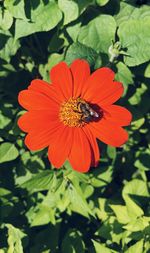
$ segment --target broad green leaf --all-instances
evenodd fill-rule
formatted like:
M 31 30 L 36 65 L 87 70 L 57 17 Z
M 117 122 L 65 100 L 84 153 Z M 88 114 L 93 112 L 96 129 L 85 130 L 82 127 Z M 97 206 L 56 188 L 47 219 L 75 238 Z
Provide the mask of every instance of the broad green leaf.
M 0 58 L 8 62 L 10 62 L 11 56 L 15 55 L 17 51 L 20 46 L 20 45 L 19 41 L 16 41 L 12 36 L 10 32 L 6 31 L 4 31 L 0 30 L 0 35 L 1 39 L 0 44 Z
M 96 2 L 99 6 L 103 6 L 107 4 L 109 1 L 110 0 L 96 0 Z
M 48 61 L 45 65 L 41 64 L 39 66 L 39 72 L 45 81 L 50 82 L 50 72 L 51 68 L 60 62 L 64 60 L 64 56 L 65 55 L 61 54 L 54 53 L 53 55 L 52 53 L 48 59 Z
M 104 221 L 108 219 L 108 213 L 106 211 L 106 206 L 107 200 L 103 198 L 99 198 L 98 201 L 99 206 L 96 211 L 97 215 L 100 220 Z
M 120 3 L 120 10 L 115 17 L 117 24 L 119 25 L 129 20 L 138 19 L 143 19 L 143 23 L 144 21 L 144 19 L 150 16 L 150 9 L 148 5 L 143 5 L 139 8 L 138 6 L 135 7 L 133 3 L 133 5 L 128 2 L 122 1 Z
M 73 60 L 80 58 L 78 59 L 84 59 L 88 61 L 90 65 L 91 66 L 95 65 L 96 62 L 100 62 L 98 63 L 101 64 L 101 60 L 99 55 L 96 52 L 96 51 L 91 48 L 84 45 L 80 43 L 73 43 L 68 49 L 65 57 L 65 61 L 69 64 L 71 64 Z
M 143 240 L 140 240 L 140 241 L 136 243 L 127 250 L 126 249 L 125 253 L 136 253 L 134 252 L 139 253 L 143 253 L 143 242 L 144 244 Z
M 29 192 L 30 194 L 35 192 L 48 190 L 50 187 L 53 176 L 53 175 L 52 171 L 48 170 L 46 170 L 42 172 L 37 174 L 38 175 L 34 176 L 30 179 L 21 185 L 21 187 L 26 188 Z
M 58 7 L 58 6 L 55 2 L 51 1 L 46 4 L 44 4 L 42 0 L 40 0 L 39 5 L 35 8 L 31 8 L 31 21 L 29 22 L 24 20 L 18 19 L 16 20 L 15 33 L 15 38 L 17 39 L 23 37 L 24 37 L 33 33 L 41 31 L 48 31 L 52 29 L 58 24 L 62 17 L 62 14 Z M 34 6 L 34 0 L 31 0 L 31 6 Z M 24 26 L 27 29 L 23 29 Z
M 125 90 L 126 92 L 128 88 L 128 85 L 133 84 L 134 80 L 133 82 L 133 75 L 129 68 L 122 62 L 118 62 L 116 65 L 117 69 L 117 74 L 116 72 L 115 78 L 116 80 L 122 82 Z
M 25 1 L 23 0 L 17 0 L 19 1 L 13 0 L 4 0 L 4 5 L 6 9 L 10 12 L 13 17 L 20 19 L 26 20 L 27 18 L 25 14 Z
M 84 216 L 88 218 L 89 216 L 89 214 L 93 216 L 94 215 L 91 210 L 81 190 L 81 188 L 80 190 L 78 186 L 78 188 L 71 184 L 71 185 L 68 186 L 68 197 L 70 200 L 71 205 L 71 209 L 76 212 L 79 213 Z
M 4 115 L 5 113 L 3 115 L 3 110 L 0 110 L 0 129 L 4 129 L 11 121 L 11 118 L 8 117 Z
M 110 158 L 114 160 L 115 160 L 116 156 L 116 148 L 111 146 L 107 146 L 107 153 Z
M 111 208 L 114 212 L 116 216 L 119 223 L 126 224 L 130 221 L 130 218 L 128 214 L 126 206 L 120 205 L 110 205 Z
M 96 253 L 101 253 L 99 252 L 106 253 L 116 253 L 118 252 L 107 247 L 103 244 L 100 243 L 93 240 L 91 241 L 93 242 Z
M 108 53 L 108 49 L 112 43 L 112 40 L 114 40 L 116 29 L 116 23 L 113 17 L 109 15 L 106 15 L 102 14 L 91 21 L 85 26 L 81 28 L 78 39 L 80 43 L 92 48 L 98 52 Z
M 58 0 L 58 5 L 59 7 L 62 11 L 64 15 L 64 23 L 63 21 L 64 25 L 65 25 L 76 19 L 77 19 L 78 15 L 79 15 L 79 11 L 77 3 L 73 2 L 75 1 L 69 0 Z
M 32 227 L 35 226 L 45 225 L 51 222 L 53 224 L 55 224 L 55 210 L 54 210 L 50 207 L 46 205 L 42 204 L 40 206 L 40 210 L 39 210 L 35 213 L 34 218 L 31 224 Z
M 107 166 L 105 167 L 100 167 L 98 171 L 98 169 L 93 171 L 93 174 L 91 178 L 90 177 L 90 182 L 92 185 L 92 186 L 96 187 L 100 188 L 98 187 L 103 187 L 107 185 L 111 182 L 112 178 L 113 168 L 112 166 L 107 167 Z
M 6 224 L 6 226 L 8 229 L 8 249 L 7 253 L 23 253 L 23 248 L 21 240 L 25 235 L 22 231 L 10 224 Z
M 0 145 L 0 163 L 11 161 L 17 158 L 19 154 L 18 150 L 17 149 L 14 144 L 7 142 L 6 142 Z
M 150 78 L 150 64 L 148 64 L 145 70 L 144 76 L 147 78 Z
M 134 165 L 136 167 L 141 171 L 149 171 L 150 163 L 150 150 L 148 149 L 147 149 L 143 152 L 138 152 L 136 155 L 136 159 Z M 145 190 L 144 195 L 146 194 L 147 196 L 146 192 L 147 192 L 147 185 L 145 182 L 144 188 L 146 188 L 146 191 Z
M 81 24 L 81 22 L 77 23 L 76 23 L 73 25 L 67 26 L 66 29 L 67 32 L 73 41 L 73 42 L 77 42 L 78 41 L 77 37 L 78 38 L 80 30 Z
M 88 7 L 93 4 L 93 0 L 81 0 L 83 1 L 79 0 L 75 0 L 77 3 L 81 14 L 82 13 L 86 10 L 87 6 Z
M 8 10 L 4 10 L 4 12 L 2 12 L 1 8 L 0 11 L 0 29 L 4 30 L 8 30 L 12 25 L 13 21 L 13 17 L 12 16 Z
M 144 215 L 144 213 L 142 209 L 127 195 L 125 195 L 124 198 L 126 205 L 127 211 L 130 218 L 134 220 L 135 219 L 138 217 L 142 217 L 140 216 Z
M 144 22 L 142 19 L 132 20 L 127 21 L 122 23 L 119 27 L 118 31 L 118 35 L 120 39 L 122 47 L 122 48 L 127 49 L 127 54 L 130 56 L 124 56 L 124 61 L 126 65 L 131 66 L 136 66 L 148 61 L 149 61 L 150 57 L 150 38 L 149 34 L 150 26 L 150 18 L 148 17 L 144 19 Z
M 147 217 L 140 217 L 134 220 L 133 218 L 127 225 L 123 226 L 123 228 L 131 232 L 135 232 L 144 231 L 146 227 L 148 227 L 150 224 L 150 219 L 148 216 L 149 220 L 148 221 Z
M 146 197 L 149 197 L 149 193 L 148 191 L 147 184 L 146 182 L 139 179 L 133 179 L 133 180 L 127 183 L 126 184 L 123 189 L 122 194 L 124 198 L 127 195 L 134 195 Z

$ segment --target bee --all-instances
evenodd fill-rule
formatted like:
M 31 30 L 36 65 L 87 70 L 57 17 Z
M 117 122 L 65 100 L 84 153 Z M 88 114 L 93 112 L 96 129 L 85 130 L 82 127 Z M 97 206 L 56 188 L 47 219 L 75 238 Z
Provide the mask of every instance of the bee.
M 78 102 L 77 106 L 78 110 L 82 115 L 81 120 L 87 123 L 93 120 L 93 118 L 98 118 L 99 116 L 99 114 L 90 107 L 89 104 L 88 104 L 85 102 Z

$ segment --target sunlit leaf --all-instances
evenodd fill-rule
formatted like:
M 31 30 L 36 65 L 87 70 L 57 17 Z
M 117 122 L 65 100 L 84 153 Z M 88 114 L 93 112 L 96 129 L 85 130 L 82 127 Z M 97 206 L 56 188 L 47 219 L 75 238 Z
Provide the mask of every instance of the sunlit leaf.
M 69 23 L 77 18 L 79 14 L 79 11 L 77 3 L 75 3 L 75 2 L 71 0 L 72 1 L 68 0 L 58 0 L 58 5 L 59 7 L 62 11 L 64 15 L 64 25 L 65 25 Z
M 33 6 L 33 8 L 31 8 L 31 21 L 29 22 L 24 20 L 18 19 L 16 20 L 15 33 L 15 38 L 17 39 L 39 31 L 48 31 L 55 27 L 61 19 L 62 18 L 62 14 L 58 7 L 58 6 L 55 2 L 51 1 L 49 3 L 45 4 L 41 0 L 39 5 L 34 7 L 34 0 L 31 0 L 31 6 Z M 27 29 L 22 29 L 22 27 L 24 27 Z
M 143 20 L 130 20 L 122 23 L 119 27 L 118 31 L 118 35 L 120 39 L 122 47 L 127 50 L 127 52 L 129 56 L 124 56 L 124 62 L 129 66 L 136 66 L 145 62 L 149 61 L 150 57 L 149 58 L 150 52 L 150 40 L 149 36 L 150 24 L 150 18 L 148 17 L 144 19 L 144 26 L 143 24 Z
M 0 145 L 0 163 L 1 163 L 14 160 L 15 159 L 18 157 L 19 153 L 17 149 L 14 144 L 7 142 L 6 142 Z
M 108 49 L 110 46 L 112 42 L 112 40 L 114 40 L 116 28 L 116 24 L 114 19 L 112 16 L 106 15 L 100 15 L 100 16 L 94 19 L 87 24 L 89 25 L 87 25 L 82 28 L 81 28 L 78 40 L 83 44 L 87 46 L 92 48 L 98 52 L 101 52 L 108 53 Z

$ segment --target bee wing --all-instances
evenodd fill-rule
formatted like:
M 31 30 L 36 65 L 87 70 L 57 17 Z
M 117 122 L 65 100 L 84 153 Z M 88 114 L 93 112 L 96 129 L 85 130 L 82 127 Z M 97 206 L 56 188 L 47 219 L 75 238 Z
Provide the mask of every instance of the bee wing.
M 90 108 L 89 112 L 90 110 L 90 115 L 97 118 L 99 117 L 99 114 L 92 109 Z

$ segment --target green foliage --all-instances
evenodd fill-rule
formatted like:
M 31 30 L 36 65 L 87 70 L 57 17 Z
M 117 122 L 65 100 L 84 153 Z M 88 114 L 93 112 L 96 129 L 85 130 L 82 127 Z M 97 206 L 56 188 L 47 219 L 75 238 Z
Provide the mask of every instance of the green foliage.
M 5 0 L 0 2 L 0 153 L 0 253 L 100 253 L 150 253 L 150 207 L 149 203 L 150 195 L 149 171 L 150 167 L 150 136 L 149 132 L 150 110 L 150 63 L 150 10 L 148 1 L 88 0 L 81 1 L 77 0 Z M 36 78 L 41 78 L 50 82 L 49 71 L 54 65 L 63 60 L 70 64 L 75 58 L 81 58 L 88 61 L 92 71 L 100 67 L 107 66 L 111 67 L 116 73 L 115 79 L 123 83 L 125 91 L 118 104 L 124 105 L 133 113 L 132 125 L 127 128 L 129 135 L 129 140 L 123 147 L 115 148 L 99 143 L 101 154 L 99 168 L 91 168 L 89 173 L 83 174 L 73 171 L 68 160 L 60 170 L 56 170 L 49 162 L 47 158 L 47 150 L 36 152 L 29 152 L 25 146 L 23 141 L 25 134 L 20 131 L 17 126 L 17 121 L 22 112 L 17 101 L 18 92 L 28 87 L 29 83 Z M 111 65 L 108 60 L 112 60 Z
M 14 144 L 13 144 L 6 142 L 0 145 L 0 152 L 1 156 L 0 159 L 0 163 L 1 163 L 13 160 L 17 158 L 19 154 L 17 149 Z

